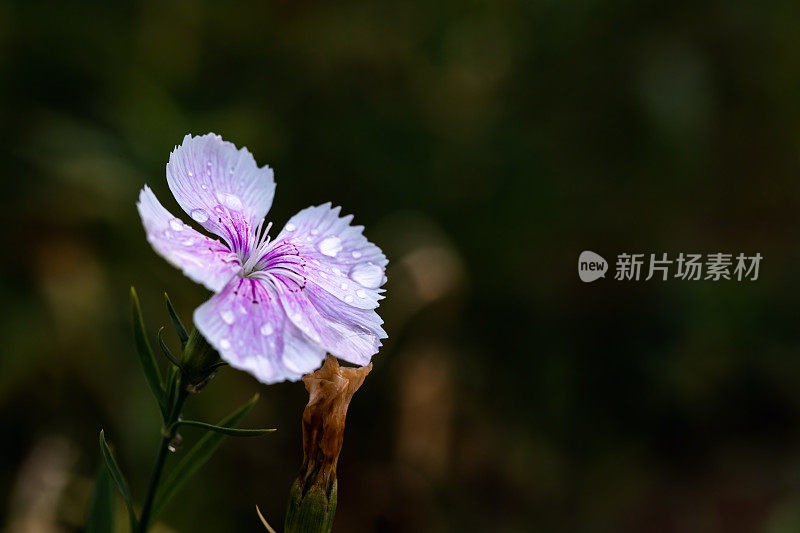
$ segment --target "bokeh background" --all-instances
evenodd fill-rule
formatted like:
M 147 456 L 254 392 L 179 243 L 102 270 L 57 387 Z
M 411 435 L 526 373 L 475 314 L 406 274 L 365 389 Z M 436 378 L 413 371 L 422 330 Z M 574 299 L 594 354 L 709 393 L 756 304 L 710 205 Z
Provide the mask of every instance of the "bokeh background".
M 164 168 L 170 151 L 186 133 L 217 132 L 275 168 L 278 189 L 269 218 L 279 227 L 300 208 L 329 201 L 343 206 L 391 258 L 387 297 L 380 308 L 389 337 L 350 409 L 339 473 L 338 532 L 800 532 L 800 336 L 797 329 L 800 261 L 800 3 L 791 0 L 682 2 L 570 0 L 435 2 L 69 2 L 12 0 L 0 3 L 0 166 L 4 244 L 0 269 L 0 529 L 9 532 L 80 532 L 91 483 L 99 466 L 98 431 L 105 427 L 138 501 L 144 490 L 157 444 L 159 419 L 135 356 L 129 320 L 129 286 L 136 285 L 151 335 L 168 320 L 160 295 L 166 289 L 185 320 L 208 295 L 150 250 L 134 206 L 140 187 L 149 183 L 173 214 L 180 211 L 166 188 Z M 227 368 L 185 408 L 187 416 L 215 421 L 258 391 L 262 399 L 242 425 L 279 429 L 260 439 L 229 439 L 161 518 L 158 531 L 260 531 L 255 504 L 280 531 L 287 492 L 300 464 L 300 416 L 307 396 L 300 382 L 264 387 L 247 375 Z M 617 253 L 760 252 L 764 259 L 756 282 L 579 282 L 576 257 L 586 248 L 613 260 Z M 187 447 L 200 433 L 183 431 Z

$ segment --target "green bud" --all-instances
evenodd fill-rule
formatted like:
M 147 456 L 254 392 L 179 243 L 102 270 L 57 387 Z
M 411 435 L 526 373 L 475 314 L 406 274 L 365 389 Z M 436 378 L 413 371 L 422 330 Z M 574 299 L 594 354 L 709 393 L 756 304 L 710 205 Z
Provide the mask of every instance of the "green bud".
M 200 392 L 202 389 L 215 374 L 220 362 L 220 357 L 218 353 L 195 328 L 191 332 L 184 348 L 181 362 L 186 380 L 186 390 L 192 393 Z
M 286 533 L 327 533 L 331 531 L 337 503 L 337 481 L 334 479 L 328 492 L 322 486 L 314 485 L 304 494 L 301 480 L 297 479 L 291 487 L 284 529 Z

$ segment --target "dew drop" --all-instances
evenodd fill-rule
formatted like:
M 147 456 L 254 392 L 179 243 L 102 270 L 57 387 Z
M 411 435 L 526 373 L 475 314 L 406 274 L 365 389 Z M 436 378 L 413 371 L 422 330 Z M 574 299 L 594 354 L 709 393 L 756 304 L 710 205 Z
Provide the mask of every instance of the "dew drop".
M 352 279 L 361 285 L 368 288 L 378 288 L 381 284 L 383 273 L 383 269 L 377 265 L 368 262 L 366 263 L 360 263 L 356 265 L 351 269 L 350 276 Z
M 231 346 L 230 341 L 227 339 L 222 339 L 220 342 L 220 346 L 221 348 L 226 350 L 230 348 Z
M 178 218 L 174 218 L 170 220 L 170 226 L 173 230 L 177 231 L 181 231 L 185 228 L 183 224 Z
M 344 297 L 345 302 L 350 303 L 353 301 L 353 297 L 351 294 L 349 294 Z
M 221 193 L 219 196 L 221 202 L 230 209 L 237 211 L 243 211 L 243 205 L 241 199 L 237 195 L 228 193 Z
M 232 311 L 228 310 L 224 310 L 220 312 L 220 315 L 223 321 L 229 325 L 232 325 L 235 321 L 235 317 Z
M 364 290 L 360 289 L 356 291 L 356 295 L 360 298 L 366 298 L 366 293 Z
M 211 160 L 207 161 L 207 166 L 210 168 L 212 166 L 212 162 L 210 161 Z
M 271 335 L 273 332 L 273 326 L 269 323 L 265 323 L 265 324 L 261 326 L 260 331 L 262 335 L 267 336 Z
M 342 245 L 341 241 L 338 237 L 334 236 L 328 236 L 322 240 L 319 244 L 319 249 L 321 253 L 327 256 L 331 257 L 335 257 L 342 249 Z
M 307 236 L 306 240 L 309 242 L 311 242 L 313 239 L 313 237 L 311 236 Z
M 346 283 L 342 283 L 341 285 L 341 289 L 343 290 L 346 290 L 348 287 Z
M 185 246 L 191 246 L 193 243 L 194 245 L 194 239 L 190 238 L 189 238 L 182 240 L 181 244 Z
M 204 222 L 208 220 L 208 216 L 206 212 L 202 209 L 195 209 L 191 211 L 190 216 L 196 221 L 200 223 Z
M 167 449 L 168 447 L 169 452 L 173 453 L 180 449 L 182 445 L 183 440 L 180 434 L 176 434 L 174 438 L 169 441 Z
M 188 171 L 187 173 L 189 177 L 193 177 L 194 175 L 192 171 Z
M 208 190 L 208 189 L 207 185 L 203 184 L 202 183 L 201 188 L 204 190 Z
M 285 227 L 286 230 L 291 232 L 296 230 L 296 228 L 295 224 L 291 223 L 288 223 Z
M 359 251 L 353 251 L 352 253 L 352 257 L 356 259 L 360 258 L 362 255 L 363 254 Z

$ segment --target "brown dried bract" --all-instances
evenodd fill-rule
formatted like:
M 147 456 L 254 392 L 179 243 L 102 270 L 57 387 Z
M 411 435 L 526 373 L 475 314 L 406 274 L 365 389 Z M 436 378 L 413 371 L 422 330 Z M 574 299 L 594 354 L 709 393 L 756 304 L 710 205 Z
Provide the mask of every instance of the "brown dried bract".
M 303 413 L 303 441 L 304 453 L 303 464 L 300 475 L 303 481 L 303 493 L 316 484 L 329 494 L 336 479 L 336 465 L 342 445 L 347 409 L 354 394 L 359 388 L 372 368 L 372 364 L 359 368 L 341 367 L 335 357 L 328 355 L 322 367 L 302 378 L 310 396 L 309 401 Z

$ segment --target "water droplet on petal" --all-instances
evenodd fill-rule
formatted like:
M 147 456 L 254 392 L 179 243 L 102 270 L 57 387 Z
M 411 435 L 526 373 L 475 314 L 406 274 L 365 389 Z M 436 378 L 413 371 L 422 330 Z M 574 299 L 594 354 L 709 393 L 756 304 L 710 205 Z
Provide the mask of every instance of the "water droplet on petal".
M 364 290 L 360 289 L 356 291 L 356 295 L 360 298 L 366 298 L 366 293 Z
M 193 177 L 194 175 L 192 171 L 188 171 L 187 173 L 189 177 Z
M 241 199 L 237 195 L 228 193 L 221 193 L 219 196 L 220 201 L 231 210 L 239 211 L 243 211 L 243 205 Z
M 328 236 L 322 240 L 319 244 L 319 249 L 321 253 L 327 256 L 331 257 L 335 257 L 342 249 L 342 245 L 341 241 L 338 237 L 334 236 Z
M 223 321 L 229 325 L 233 324 L 235 321 L 235 317 L 232 311 L 228 310 L 224 310 L 220 312 L 220 315 Z
M 376 288 L 380 286 L 383 275 L 383 269 L 377 265 L 368 262 L 366 263 L 360 263 L 356 265 L 351 269 L 350 276 L 352 279 L 361 285 L 368 288 Z
M 351 294 L 347 294 L 344 299 L 346 301 L 344 302 L 350 303 L 353 301 L 353 297 Z
M 352 254 L 353 258 L 357 259 L 361 257 L 362 255 L 363 254 L 359 251 L 353 251 Z
M 231 346 L 230 341 L 227 339 L 221 339 L 220 342 L 220 346 L 221 348 L 226 350 L 230 348 Z
M 173 230 L 177 231 L 181 231 L 185 228 L 184 227 L 183 223 L 178 218 L 174 218 L 170 220 L 170 226 Z
M 203 184 L 202 183 L 201 188 L 204 190 L 208 190 L 208 189 L 207 185 Z
M 291 232 L 296 230 L 296 225 L 292 223 L 288 223 L 285 227 L 286 230 Z
M 341 289 L 344 290 L 345 290 L 349 287 L 348 286 L 346 283 L 342 283 L 341 285 Z
M 274 332 L 273 327 L 271 323 L 265 323 L 265 324 L 261 326 L 260 331 L 262 335 L 267 336 L 271 335 Z
M 190 214 L 191 218 L 200 223 L 204 222 L 208 220 L 208 216 L 206 212 L 202 209 L 193 209 Z
M 306 239 L 309 243 L 310 242 L 313 240 L 313 237 L 311 236 L 307 236 Z
M 193 243 L 194 245 L 194 239 L 190 238 L 189 238 L 182 240 L 181 244 L 185 246 L 191 246 Z
M 212 166 L 212 162 L 210 161 L 211 160 L 207 161 L 207 166 L 210 167 Z

